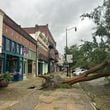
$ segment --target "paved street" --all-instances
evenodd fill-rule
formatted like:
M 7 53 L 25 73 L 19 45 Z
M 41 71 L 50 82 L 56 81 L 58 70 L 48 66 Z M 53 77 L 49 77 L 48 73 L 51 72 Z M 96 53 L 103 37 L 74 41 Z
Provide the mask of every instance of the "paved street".
M 97 109 L 102 110 L 110 110 L 110 81 L 109 83 L 106 79 L 105 81 L 105 78 L 101 78 L 99 79 L 87 82 L 84 83 L 84 81 L 81 85 L 83 89 L 84 91 L 85 89 L 85 92 L 91 99 L 94 103 Z
M 64 89 L 46 90 L 37 90 L 39 89 L 42 82 L 43 81 L 39 78 L 35 78 L 31 79 L 18 82 L 13 83 L 8 86 L 10 87 L 1 90 L 0 93 L 0 110 L 94 110 L 88 97 L 84 92 L 79 86 L 78 84 L 73 87 L 74 88 L 68 89 Z M 36 87 L 33 89 L 29 89 L 27 88 L 31 86 L 33 85 Z

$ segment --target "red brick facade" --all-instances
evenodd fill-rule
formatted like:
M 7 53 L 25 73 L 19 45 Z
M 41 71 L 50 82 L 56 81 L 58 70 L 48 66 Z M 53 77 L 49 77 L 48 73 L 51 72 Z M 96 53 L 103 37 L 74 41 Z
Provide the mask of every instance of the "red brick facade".
M 31 49 L 36 52 L 36 41 L 29 35 L 18 25 L 8 17 L 7 16 L 3 16 L 6 18 L 4 18 L 3 27 L 3 35 L 7 36 L 8 38 L 14 41 L 15 41 L 20 44 L 25 46 L 26 47 L 30 48 Z M 13 23 L 13 28 L 12 26 Z
M 38 51 L 39 57 L 38 55 L 39 59 L 45 60 L 46 58 L 48 62 L 48 72 L 55 72 L 56 70 L 58 59 L 59 58 L 58 51 L 56 49 L 56 43 L 48 27 L 48 25 L 35 25 L 35 27 L 24 28 L 24 30 L 30 34 L 36 34 L 34 33 L 41 31 L 39 32 L 44 33 L 48 40 L 48 49 L 47 50 L 49 51 L 45 51 L 42 47 L 38 46 Z

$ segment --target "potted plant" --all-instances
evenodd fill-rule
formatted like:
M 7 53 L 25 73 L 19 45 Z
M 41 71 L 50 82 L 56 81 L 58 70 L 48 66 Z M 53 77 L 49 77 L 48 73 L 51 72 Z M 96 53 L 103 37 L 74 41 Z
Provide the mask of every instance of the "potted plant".
M 5 73 L 0 75 L 0 87 L 7 87 L 9 83 L 9 81 L 11 81 L 13 77 L 13 75 L 11 73 L 7 72 Z

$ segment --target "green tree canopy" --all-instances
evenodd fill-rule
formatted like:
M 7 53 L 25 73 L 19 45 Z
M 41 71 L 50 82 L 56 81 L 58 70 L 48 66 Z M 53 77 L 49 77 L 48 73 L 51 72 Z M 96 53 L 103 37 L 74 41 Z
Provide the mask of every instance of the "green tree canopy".
M 93 20 L 94 23 L 96 24 L 95 31 L 93 34 L 93 41 L 89 42 L 91 41 L 83 41 L 83 42 L 80 46 L 74 45 L 72 45 L 69 49 L 68 47 L 68 52 L 70 52 L 73 56 L 73 68 L 78 67 L 84 67 L 89 68 L 96 65 L 96 64 L 100 63 L 104 61 L 109 61 L 110 63 L 110 0 L 104 0 L 102 6 L 99 6 L 96 8 L 90 13 L 82 14 L 84 15 L 80 16 L 84 18 L 87 17 Z M 106 70 L 106 71 L 108 70 L 108 66 L 104 71 Z

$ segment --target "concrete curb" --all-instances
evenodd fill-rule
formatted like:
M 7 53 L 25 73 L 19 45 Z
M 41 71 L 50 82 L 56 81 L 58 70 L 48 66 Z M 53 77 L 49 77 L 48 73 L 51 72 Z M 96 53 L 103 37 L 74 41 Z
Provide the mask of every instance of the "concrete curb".
M 90 100 L 89 101 L 91 100 L 90 96 L 88 95 L 86 91 L 82 88 L 81 84 L 79 82 L 79 86 L 80 86 L 82 90 L 85 94 Z M 98 110 L 97 109 L 95 105 L 94 102 L 91 101 L 90 104 L 94 110 Z

